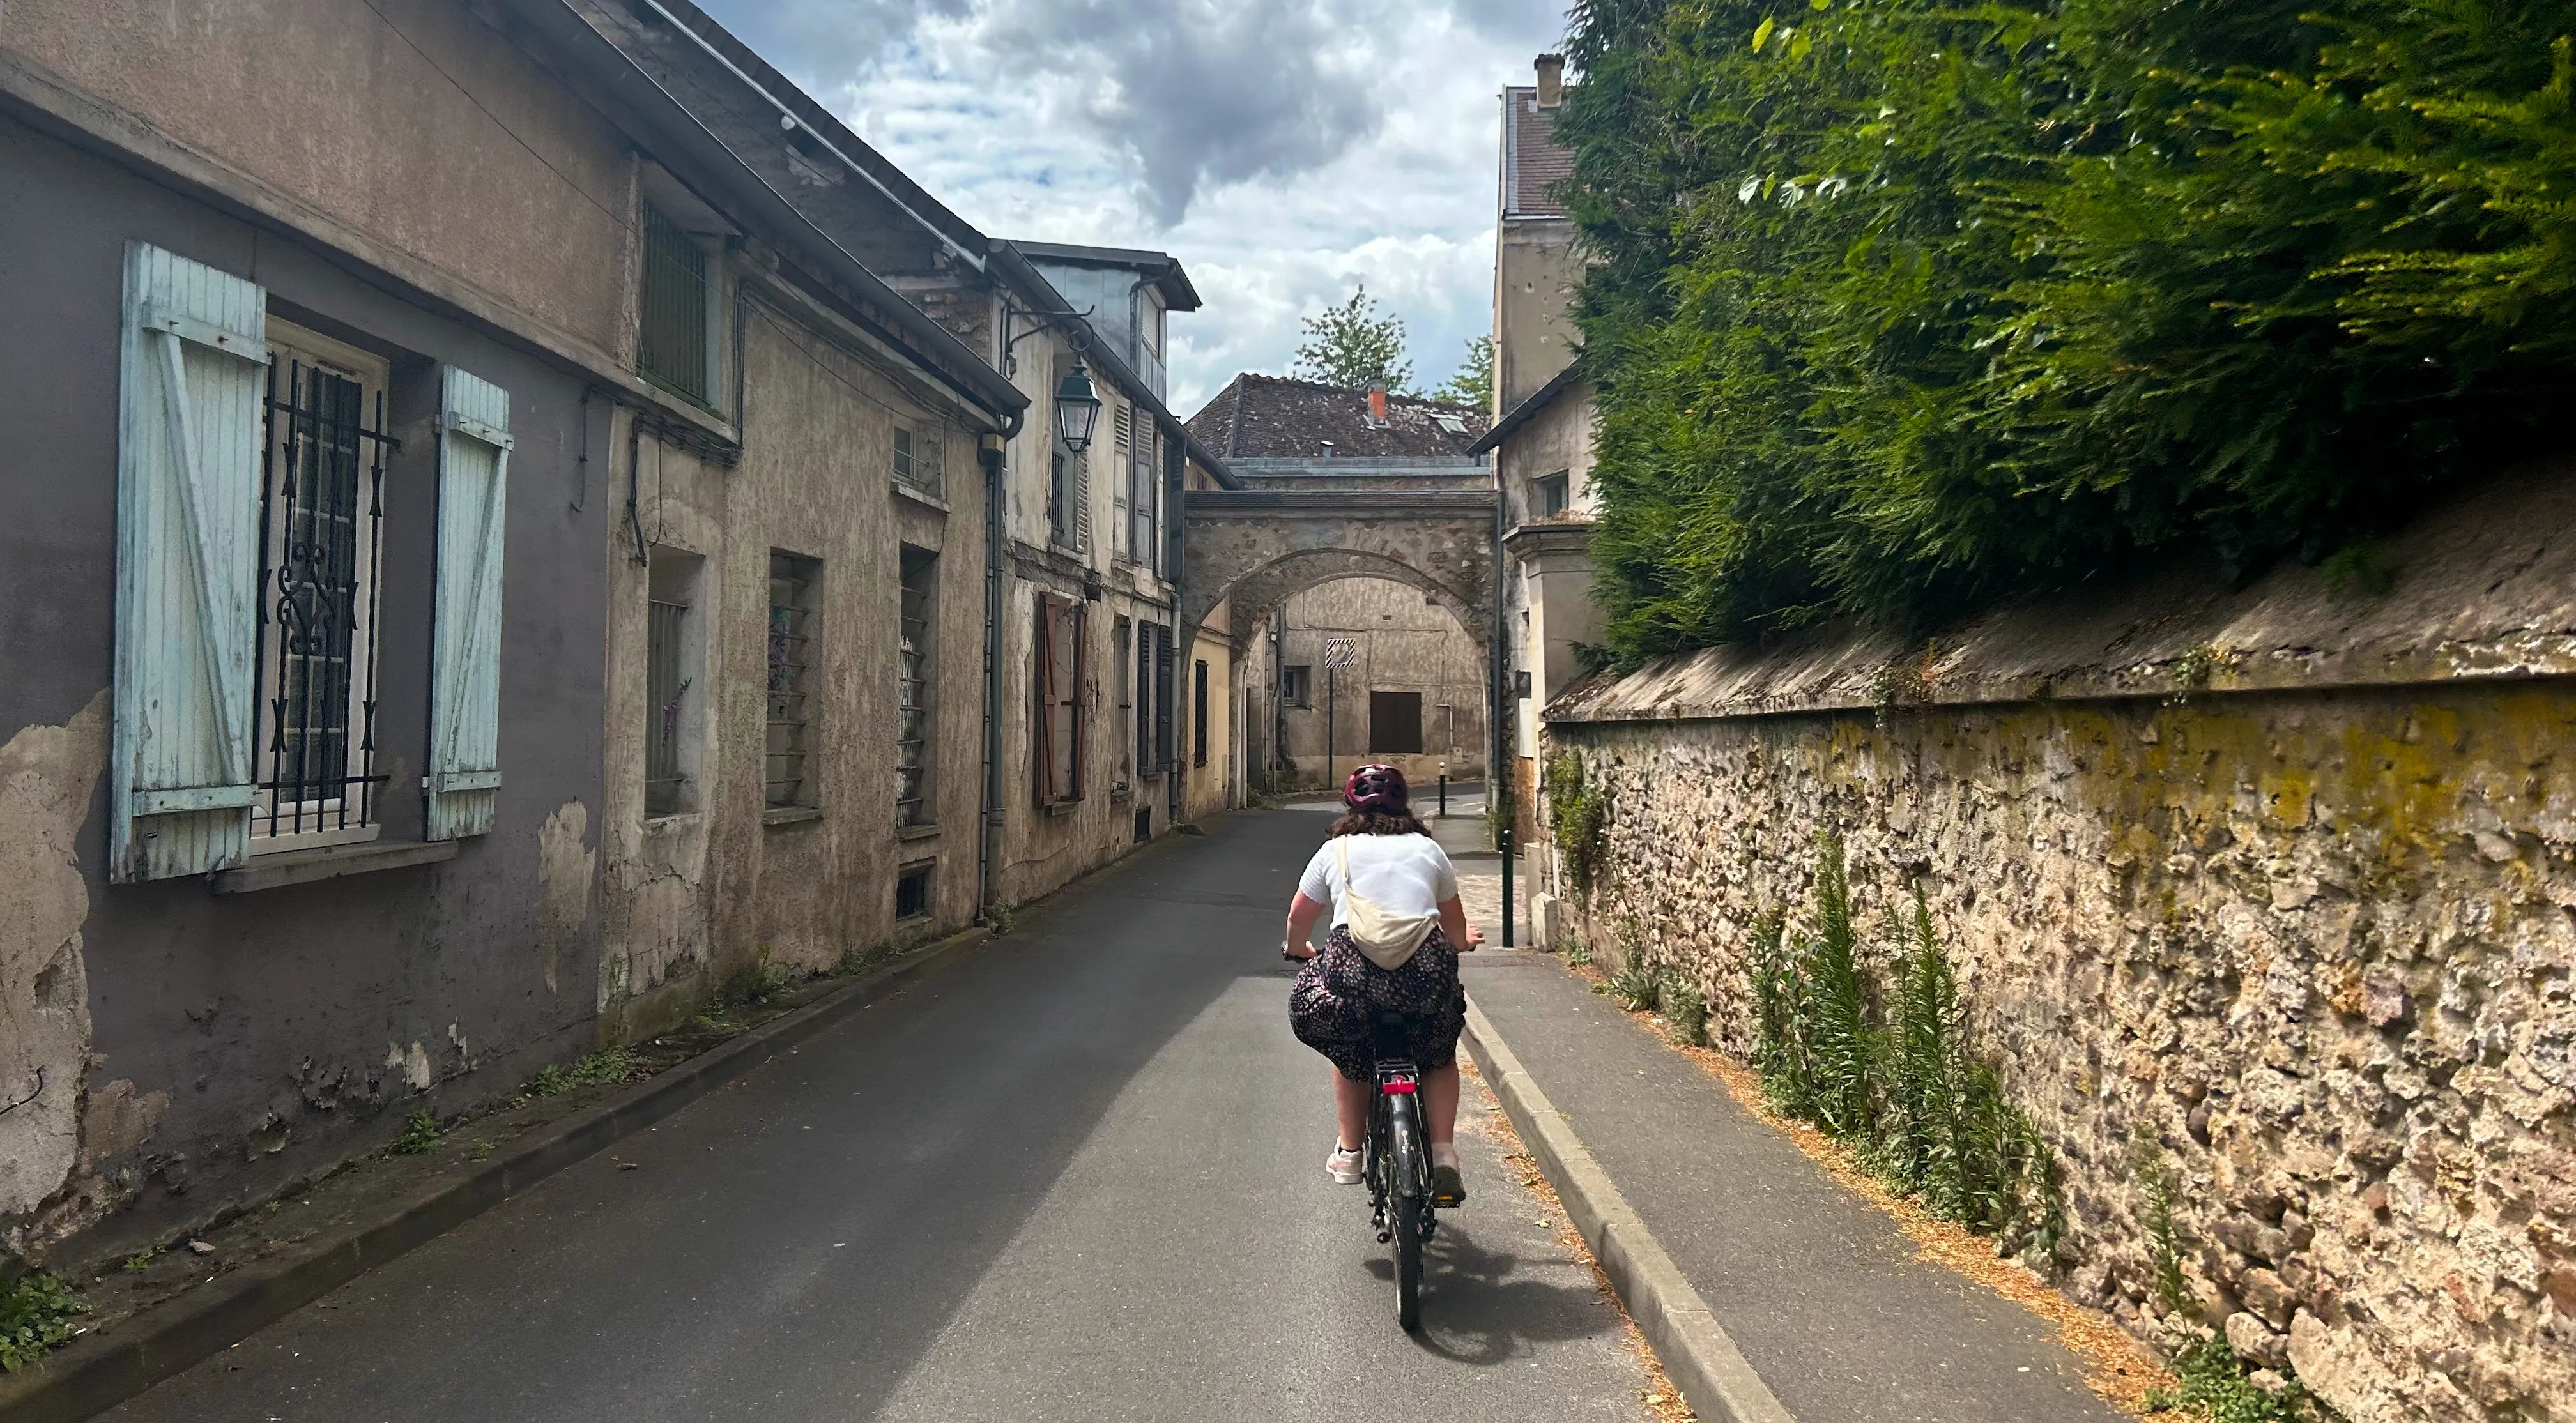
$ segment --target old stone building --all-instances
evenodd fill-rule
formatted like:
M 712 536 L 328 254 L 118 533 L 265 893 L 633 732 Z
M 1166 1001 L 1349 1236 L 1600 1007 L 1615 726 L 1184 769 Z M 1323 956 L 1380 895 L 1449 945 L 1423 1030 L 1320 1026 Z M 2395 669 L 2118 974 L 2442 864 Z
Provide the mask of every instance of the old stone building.
M 257 1198 L 382 1142 L 409 1109 L 446 1112 L 511 1090 L 538 1066 L 671 1024 L 750 971 L 818 971 L 925 943 L 1034 897 L 1243 792 L 1233 727 L 1241 678 L 1224 607 L 1181 615 L 1179 531 L 1186 494 L 1237 482 L 1161 403 L 1167 315 L 1197 306 L 1185 272 L 1163 253 L 1002 242 L 972 229 L 686 0 L 429 0 L 393 11 L 298 0 L 198 0 L 179 6 L 12 4 L 0 13 L 0 313 L 61 339 L 0 358 L 29 400 L 21 447 L 57 477 L 7 484 L 8 674 L 0 680 L 0 855 L 14 855 L 0 964 L 0 1230 L 12 1248 L 108 1250 Z
M 0 694 L 0 855 L 10 856 L 0 959 L 0 1228 L 15 1247 L 157 1238 L 380 1144 L 411 1108 L 444 1111 L 511 1090 L 533 1069 L 678 1013 L 763 950 L 806 965 L 966 924 L 977 910 L 971 873 L 907 915 L 901 895 L 898 612 L 921 590 L 925 647 L 973 646 L 979 624 L 981 485 L 923 478 L 1018 421 L 1027 402 L 988 362 L 891 290 L 642 70 L 614 16 L 552 1 L 375 9 L 302 0 L 201 0 L 181 5 L 13 4 L 0 14 L 0 303 L 11 329 L 51 333 L 0 358 L 24 401 L 0 538 L 12 624 Z M 926 792 L 939 820 L 976 820 L 978 688 L 971 654 L 925 678 L 936 720 Z
M 1554 138 L 1553 123 L 1563 98 L 1561 57 L 1544 54 L 1537 60 L 1535 85 L 1504 88 L 1494 311 L 1498 417 L 1471 450 L 1491 458 L 1503 509 L 1505 643 L 1509 662 L 1506 764 L 1512 769 L 1517 833 L 1523 844 L 1534 839 L 1541 710 L 1595 668 L 1604 623 L 1593 597 L 1589 534 L 1597 503 L 1590 481 L 1596 414 L 1589 384 L 1575 363 L 1571 298 L 1582 271 L 1572 220 L 1554 186 L 1571 173 L 1572 154 Z
M 1243 755 L 1255 781 L 1273 789 L 1328 784 L 1353 765 L 1381 759 L 1427 785 L 1445 772 L 1452 780 L 1481 780 L 1488 757 L 1488 630 L 1461 622 L 1475 614 L 1422 582 L 1421 566 L 1444 559 L 1427 545 L 1392 559 L 1379 554 L 1300 577 L 1282 599 L 1244 624 Z M 1399 527 L 1441 497 L 1490 491 L 1490 470 L 1469 451 L 1485 428 L 1485 416 L 1471 407 L 1248 373 L 1238 376 L 1191 419 L 1191 429 L 1227 464 L 1243 490 L 1316 497 L 1324 512 Z

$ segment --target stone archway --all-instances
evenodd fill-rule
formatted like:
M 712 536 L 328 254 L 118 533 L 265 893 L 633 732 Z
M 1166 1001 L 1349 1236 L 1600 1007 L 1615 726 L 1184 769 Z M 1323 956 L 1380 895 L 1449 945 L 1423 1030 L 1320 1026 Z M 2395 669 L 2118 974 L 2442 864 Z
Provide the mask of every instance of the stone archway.
M 1446 610 L 1472 644 L 1486 678 L 1484 763 L 1498 764 L 1499 689 L 1493 685 L 1497 561 L 1495 495 L 1491 489 L 1387 490 L 1382 489 L 1192 490 L 1186 495 L 1180 638 L 1186 647 L 1213 610 L 1230 599 L 1229 631 L 1238 659 L 1245 653 L 1251 631 L 1298 593 L 1342 578 L 1379 578 L 1415 588 Z
M 1186 501 L 1182 620 L 1190 637 L 1218 604 L 1232 598 L 1232 626 L 1238 650 L 1247 630 L 1292 595 L 1337 578 L 1383 578 L 1417 587 L 1452 613 L 1486 665 L 1491 666 L 1494 599 L 1494 496 L 1491 490 L 1194 490 Z

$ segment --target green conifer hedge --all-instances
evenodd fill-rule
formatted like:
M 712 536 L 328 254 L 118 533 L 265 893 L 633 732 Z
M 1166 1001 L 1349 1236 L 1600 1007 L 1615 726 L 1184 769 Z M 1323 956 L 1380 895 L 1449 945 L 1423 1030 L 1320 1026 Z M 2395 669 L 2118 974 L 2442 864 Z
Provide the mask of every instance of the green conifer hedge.
M 1558 130 L 1577 152 L 1567 195 L 1596 262 L 1577 307 L 1601 408 L 1599 557 L 1623 658 L 1760 635 L 1850 613 L 1922 625 L 2010 592 L 2047 588 L 2181 549 L 2211 550 L 2236 570 L 2352 549 L 2444 491 L 2513 457 L 2566 447 L 2576 416 L 2576 0 L 1586 0 L 1574 11 L 1573 86 Z

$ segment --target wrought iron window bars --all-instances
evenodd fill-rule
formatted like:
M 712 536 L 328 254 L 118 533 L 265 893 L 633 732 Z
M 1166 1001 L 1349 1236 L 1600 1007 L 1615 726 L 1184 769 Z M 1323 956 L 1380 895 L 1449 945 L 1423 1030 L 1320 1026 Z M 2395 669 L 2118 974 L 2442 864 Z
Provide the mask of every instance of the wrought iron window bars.
M 254 810 L 253 834 L 269 839 L 365 829 L 375 823 L 375 788 L 388 778 L 376 773 L 376 622 L 386 455 L 400 443 L 385 432 L 385 393 L 338 372 L 288 356 L 270 367 L 265 405 L 257 695 L 253 705 L 254 784 L 263 795 Z

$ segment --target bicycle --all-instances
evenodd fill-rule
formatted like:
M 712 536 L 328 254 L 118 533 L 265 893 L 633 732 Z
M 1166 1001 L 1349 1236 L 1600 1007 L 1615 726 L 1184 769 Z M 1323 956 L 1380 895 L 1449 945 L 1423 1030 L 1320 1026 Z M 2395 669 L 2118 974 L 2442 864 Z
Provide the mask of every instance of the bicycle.
M 1372 1215 L 1379 1243 L 1393 1245 L 1399 1326 L 1408 1332 L 1418 1328 L 1424 1249 L 1436 1230 L 1431 1166 L 1419 1092 L 1420 1071 L 1402 1050 L 1404 1018 L 1387 1013 L 1379 1018 L 1379 1059 L 1376 1064 L 1377 1094 L 1372 1098 L 1363 1169 L 1372 1198 Z

